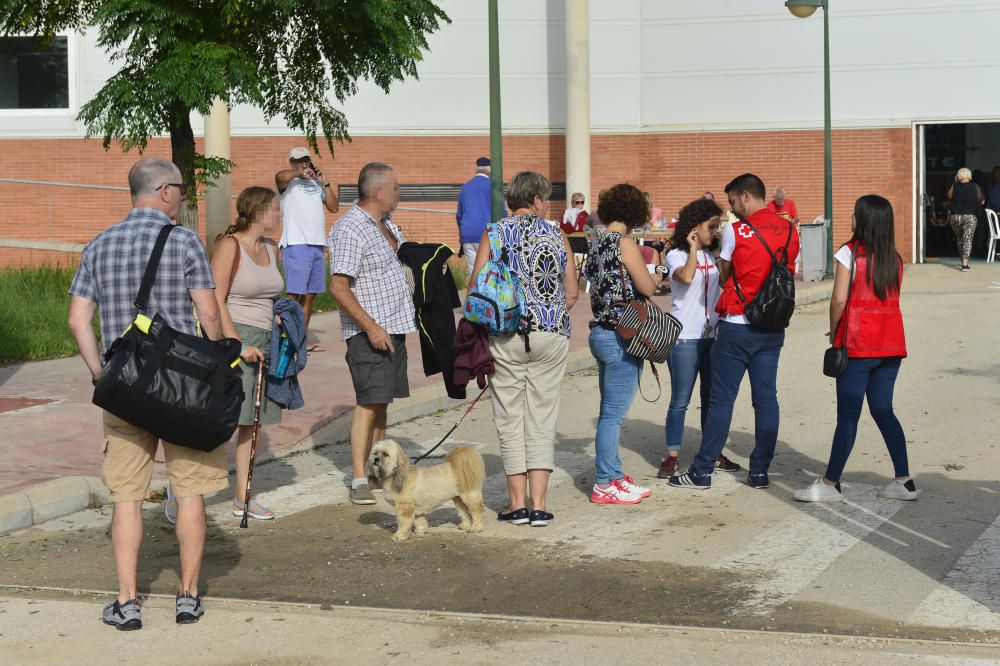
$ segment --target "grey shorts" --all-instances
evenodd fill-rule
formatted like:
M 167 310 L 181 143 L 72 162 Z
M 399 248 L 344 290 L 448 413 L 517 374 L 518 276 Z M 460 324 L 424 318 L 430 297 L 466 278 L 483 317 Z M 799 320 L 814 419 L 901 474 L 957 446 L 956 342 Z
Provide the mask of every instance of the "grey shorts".
M 366 334 L 360 332 L 347 340 L 347 352 L 345 358 L 350 371 L 358 405 L 392 403 L 394 398 L 409 398 L 409 390 L 407 372 L 407 353 L 404 335 L 397 334 L 391 335 L 394 351 L 390 353 L 373 349 Z
M 244 400 L 242 404 L 238 425 L 243 426 L 253 425 L 255 408 L 255 394 L 257 375 L 257 366 L 248 364 L 241 359 L 240 364 L 243 374 Z M 266 363 L 270 361 L 270 331 L 249 325 L 234 322 L 234 326 L 244 344 L 257 346 L 264 353 Z M 277 424 L 281 422 L 281 409 L 280 405 L 267 397 L 266 368 L 262 390 L 260 418 L 261 425 Z

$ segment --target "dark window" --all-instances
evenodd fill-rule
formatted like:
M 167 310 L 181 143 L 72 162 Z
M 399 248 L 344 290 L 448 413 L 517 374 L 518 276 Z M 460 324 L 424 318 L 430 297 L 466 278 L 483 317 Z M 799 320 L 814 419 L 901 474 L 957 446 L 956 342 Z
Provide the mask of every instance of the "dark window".
M 68 58 L 67 37 L 61 36 L 47 40 L 31 37 L 0 37 L 0 109 L 30 109 L 69 108 L 68 79 Z

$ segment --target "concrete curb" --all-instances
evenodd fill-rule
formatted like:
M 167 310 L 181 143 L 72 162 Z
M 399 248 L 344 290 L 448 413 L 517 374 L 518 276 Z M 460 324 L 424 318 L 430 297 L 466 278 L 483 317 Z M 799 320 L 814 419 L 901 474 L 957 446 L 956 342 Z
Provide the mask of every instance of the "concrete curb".
M 98 477 L 71 476 L 59 479 L 31 488 L 23 492 L 0 496 L 0 534 L 27 527 L 85 509 L 109 503 L 109 492 Z M 433 413 L 465 404 L 477 395 L 476 386 L 472 385 L 467 400 L 450 399 L 443 385 L 437 384 L 416 391 L 408 398 L 394 402 L 389 406 L 387 422 L 389 426 Z M 325 424 L 296 444 L 288 449 L 258 457 L 260 463 L 325 446 L 349 441 L 352 412 L 348 411 Z M 594 367 L 596 363 L 587 347 L 572 351 L 568 354 L 566 372 L 571 373 Z M 832 293 L 832 284 L 822 284 L 797 296 L 797 307 L 828 300 Z M 161 481 L 150 488 L 162 491 L 166 483 Z

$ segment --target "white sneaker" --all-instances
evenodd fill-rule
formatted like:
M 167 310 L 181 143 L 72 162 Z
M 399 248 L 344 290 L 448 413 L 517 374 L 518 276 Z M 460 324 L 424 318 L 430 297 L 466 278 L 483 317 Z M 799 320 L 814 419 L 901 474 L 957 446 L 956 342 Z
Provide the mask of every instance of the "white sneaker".
M 650 488 L 643 487 L 635 483 L 633 478 L 626 475 L 621 481 L 622 485 L 633 494 L 638 494 L 642 499 L 651 496 L 652 492 Z
M 591 502 L 601 504 L 638 504 L 642 499 L 641 495 L 632 492 L 624 485 L 623 480 L 616 480 L 610 484 L 605 488 L 601 488 L 595 484 L 592 489 Z
M 823 478 L 816 478 L 813 483 L 805 488 L 795 491 L 793 494 L 795 500 L 803 502 L 838 502 L 843 500 L 841 489 L 839 482 L 832 486 L 824 482 Z
M 903 483 L 893 479 L 882 489 L 877 492 L 878 497 L 886 499 L 892 499 L 904 501 L 911 501 L 917 499 L 921 491 L 916 489 L 914 481 L 910 478 Z

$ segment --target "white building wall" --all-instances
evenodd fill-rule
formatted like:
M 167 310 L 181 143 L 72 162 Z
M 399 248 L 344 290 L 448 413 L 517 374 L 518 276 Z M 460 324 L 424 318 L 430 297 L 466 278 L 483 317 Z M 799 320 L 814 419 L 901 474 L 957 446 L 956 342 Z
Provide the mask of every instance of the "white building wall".
M 822 11 L 805 20 L 793 18 L 778 0 L 591 0 L 591 119 L 594 133 L 817 128 L 822 125 Z M 1000 22 L 1000 0 L 830 0 L 833 119 L 835 128 L 908 126 L 913 121 L 1000 119 L 1000 50 L 996 37 Z M 344 105 L 352 135 L 449 134 L 487 133 L 488 123 L 486 0 L 440 0 L 453 22 L 429 38 L 431 50 L 419 67 L 421 79 L 398 83 L 387 95 L 368 83 Z M 561 132 L 565 118 L 563 0 L 504 0 L 500 3 L 503 116 L 505 132 L 523 134 Z M 42 112 L 0 111 L 0 136 L 83 136 L 83 128 L 73 119 L 80 103 L 92 97 L 114 70 L 90 34 L 71 40 L 71 110 Z M 269 135 L 290 133 L 279 118 L 268 123 L 256 109 L 239 107 L 232 112 L 233 135 Z

